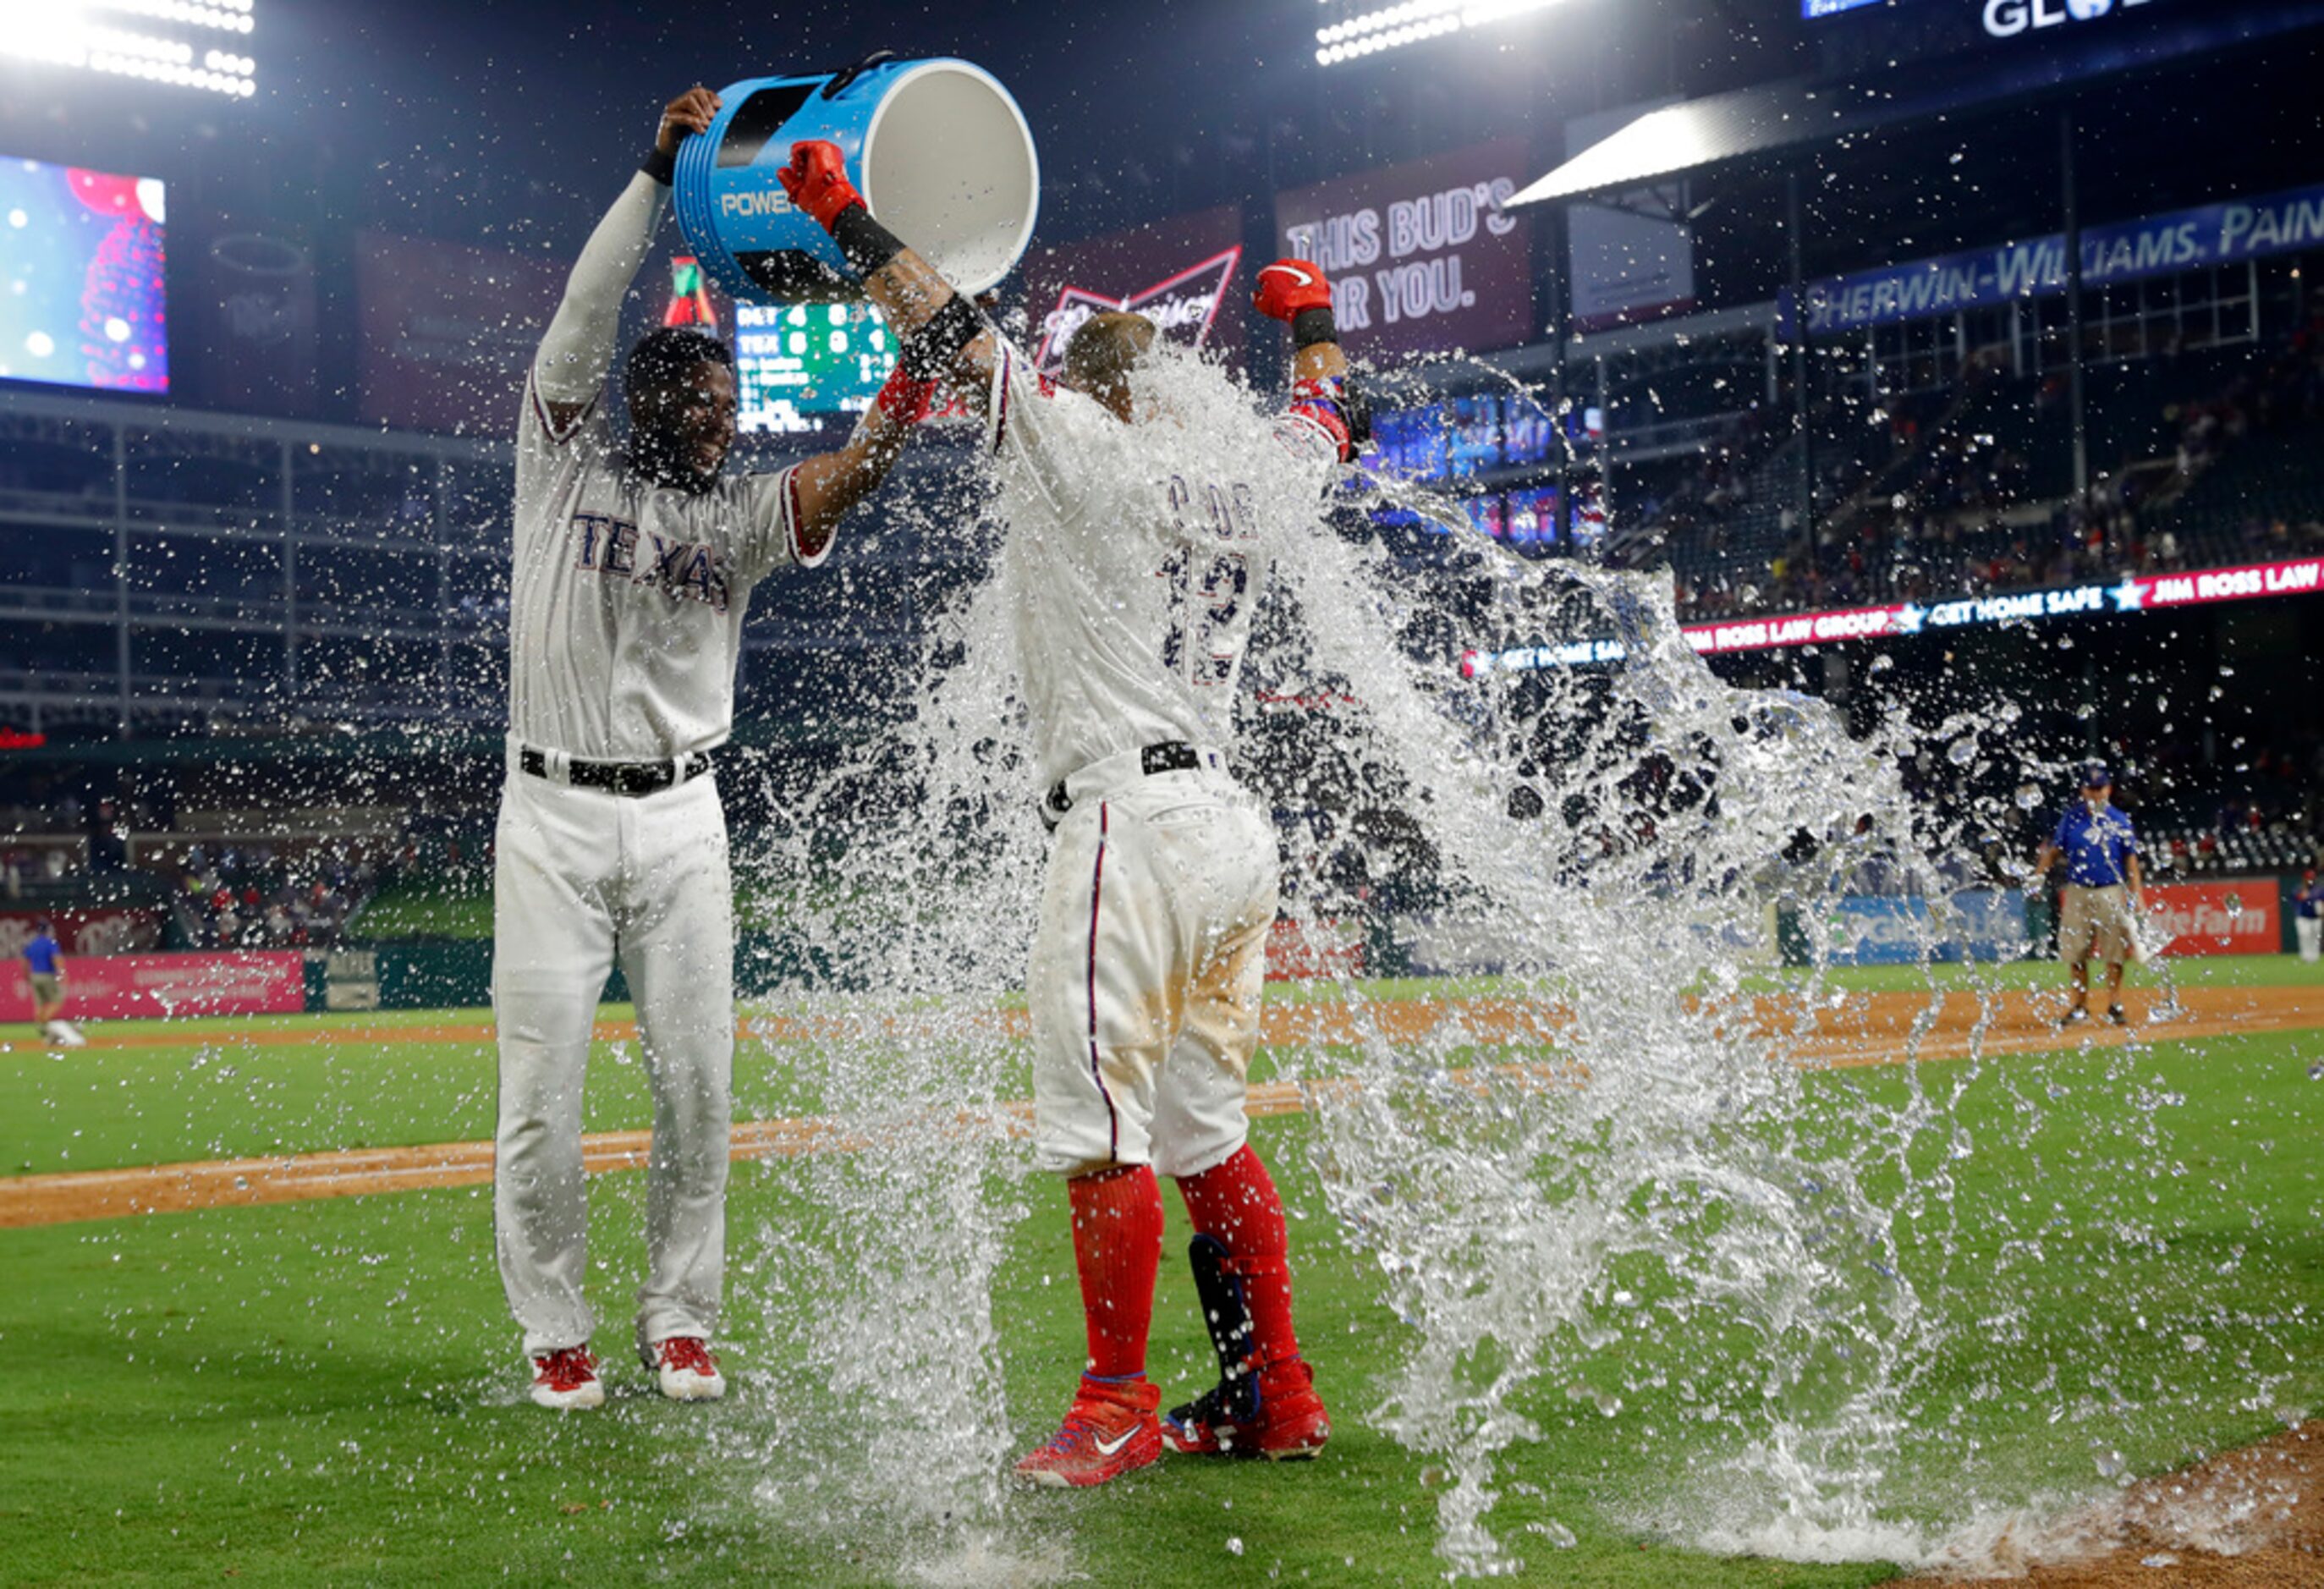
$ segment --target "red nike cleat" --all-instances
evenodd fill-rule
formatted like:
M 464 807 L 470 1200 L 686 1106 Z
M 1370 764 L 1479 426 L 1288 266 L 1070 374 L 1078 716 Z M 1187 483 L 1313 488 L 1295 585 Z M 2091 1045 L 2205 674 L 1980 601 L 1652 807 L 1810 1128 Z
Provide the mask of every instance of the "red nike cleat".
M 554 1409 L 582 1409 L 598 1408 L 604 1400 L 603 1385 L 595 1372 L 595 1361 L 585 1345 L 563 1348 L 530 1359 L 537 1374 L 530 1389 L 530 1399 L 538 1405 Z
M 727 1385 L 706 1342 L 699 1337 L 672 1336 L 642 1350 L 641 1356 L 647 1368 L 657 1374 L 658 1389 L 665 1398 L 677 1400 L 714 1400 L 724 1397 Z
M 1157 1461 L 1162 1452 L 1162 1437 L 1156 1415 L 1160 1391 L 1144 1378 L 1122 1383 L 1099 1382 L 1084 1377 L 1058 1433 L 1051 1440 L 1019 1460 L 1013 1468 L 1017 1477 L 1031 1483 L 1053 1487 L 1092 1487 Z
M 1259 1375 L 1255 1396 L 1224 1381 L 1193 1402 L 1176 1409 L 1161 1421 L 1161 1437 L 1171 1452 L 1187 1455 L 1264 1457 L 1272 1460 L 1308 1459 L 1316 1455 L 1331 1437 L 1328 1414 L 1313 1387 L 1312 1369 L 1297 1358 L 1268 1367 Z

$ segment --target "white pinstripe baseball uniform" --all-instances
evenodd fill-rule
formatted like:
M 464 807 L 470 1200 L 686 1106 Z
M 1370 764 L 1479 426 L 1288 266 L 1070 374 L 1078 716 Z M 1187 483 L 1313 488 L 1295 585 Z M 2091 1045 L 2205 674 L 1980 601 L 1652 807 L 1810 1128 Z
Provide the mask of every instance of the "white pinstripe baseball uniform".
M 1266 812 L 1226 774 L 1223 753 L 1252 613 L 1271 565 L 1269 503 L 1315 501 L 1338 457 L 1321 428 L 1295 416 L 1272 424 L 1251 415 L 1242 431 L 1155 420 L 1125 424 L 1086 396 L 1052 386 L 1005 344 L 997 354 L 985 430 L 1007 531 L 1002 568 L 1015 612 L 1019 678 L 1030 712 L 1041 788 L 1062 785 L 1068 801 L 1056 832 L 1028 979 L 1036 1050 L 1036 1156 L 1044 1168 L 1069 1174 L 1142 1162 L 1173 1177 L 1197 1174 L 1231 1156 L 1243 1143 L 1246 1067 L 1256 1042 L 1266 936 L 1276 910 L 1277 844 Z

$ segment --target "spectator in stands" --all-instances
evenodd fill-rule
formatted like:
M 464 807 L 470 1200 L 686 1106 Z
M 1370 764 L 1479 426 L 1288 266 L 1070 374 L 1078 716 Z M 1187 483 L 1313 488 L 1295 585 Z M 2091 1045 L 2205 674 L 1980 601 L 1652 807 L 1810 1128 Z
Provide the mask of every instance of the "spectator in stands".
M 2068 860 L 2068 873 L 2060 908 L 2059 952 L 2069 963 L 2074 989 L 2072 1002 L 2061 1024 L 2070 1026 L 2089 1020 L 2089 963 L 2094 955 L 2103 958 L 2107 969 L 2108 1018 L 2117 1025 L 2126 1021 L 2119 997 L 2125 963 L 2133 956 L 2133 919 L 2142 884 L 2137 840 L 2129 817 L 2111 803 L 2112 777 L 2106 764 L 2093 762 L 2084 769 L 2080 802 L 2062 816 L 2052 837 L 2042 845 L 2034 866 L 2037 885 L 2061 855 Z

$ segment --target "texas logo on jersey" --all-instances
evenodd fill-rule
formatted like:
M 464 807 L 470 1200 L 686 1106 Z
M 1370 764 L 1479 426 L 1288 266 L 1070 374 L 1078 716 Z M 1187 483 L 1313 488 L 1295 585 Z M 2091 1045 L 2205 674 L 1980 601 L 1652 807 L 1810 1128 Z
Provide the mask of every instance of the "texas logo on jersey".
M 709 544 L 684 542 L 647 531 L 642 549 L 637 524 L 606 514 L 583 512 L 574 514 L 572 527 L 576 543 L 576 568 L 661 588 L 671 596 L 700 601 L 724 614 L 729 605 L 729 585 L 725 559 Z

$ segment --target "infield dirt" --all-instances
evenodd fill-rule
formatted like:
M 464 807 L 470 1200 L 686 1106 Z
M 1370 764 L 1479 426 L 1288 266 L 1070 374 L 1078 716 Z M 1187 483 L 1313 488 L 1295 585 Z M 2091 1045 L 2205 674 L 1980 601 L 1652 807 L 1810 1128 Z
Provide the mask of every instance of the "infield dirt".
M 2072 1560 L 2021 1561 L 2010 1580 L 2042 1589 L 2118 1589 L 2130 1584 L 2183 1589 L 2311 1589 L 2324 1582 L 2324 1422 L 2311 1421 L 2264 1441 L 2177 1472 L 2129 1484 L 2117 1498 L 2044 1529 L 2041 1545 L 2027 1542 L 2023 1556 L 2055 1558 L 2062 1548 Z M 2011 1546 L 2006 1540 L 1994 1557 L 2006 1571 L 2010 1567 Z M 1935 1582 L 1959 1581 L 1941 1573 L 1927 1575 Z

